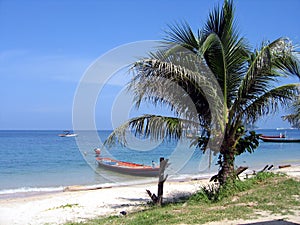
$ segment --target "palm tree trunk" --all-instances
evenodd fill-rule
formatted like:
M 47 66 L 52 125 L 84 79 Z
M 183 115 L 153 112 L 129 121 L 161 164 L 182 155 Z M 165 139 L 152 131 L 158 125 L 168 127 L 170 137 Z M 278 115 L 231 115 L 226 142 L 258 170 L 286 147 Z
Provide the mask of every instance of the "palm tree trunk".
M 233 150 L 229 148 L 222 154 L 222 163 L 221 167 L 222 167 L 219 173 L 219 183 L 222 185 L 229 181 L 229 180 L 234 179 L 234 165 L 235 155 Z
M 226 134 L 228 135 L 225 134 L 224 140 L 221 146 L 220 153 L 222 157 L 220 163 L 221 169 L 218 174 L 218 180 L 221 185 L 225 184 L 229 180 L 234 178 L 234 164 L 235 158 L 234 141 L 235 143 L 234 138 L 230 138 L 234 135 Z

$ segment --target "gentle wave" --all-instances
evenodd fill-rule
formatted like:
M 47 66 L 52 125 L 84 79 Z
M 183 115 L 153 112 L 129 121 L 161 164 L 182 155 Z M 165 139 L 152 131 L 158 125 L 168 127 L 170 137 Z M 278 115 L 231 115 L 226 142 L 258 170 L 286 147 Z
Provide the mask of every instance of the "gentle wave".
M 62 192 L 64 189 L 64 187 L 44 187 L 40 188 L 36 187 L 23 187 L 19 188 L 13 189 L 8 189 L 0 190 L 0 199 L 13 198 L 24 197 L 38 195 L 42 194 L 58 192 Z
M 12 189 L 0 190 L 0 195 L 5 194 L 23 193 L 30 192 L 50 192 L 63 191 L 63 188 L 65 187 L 45 187 L 41 188 L 33 187 L 20 187 L 22 188 Z

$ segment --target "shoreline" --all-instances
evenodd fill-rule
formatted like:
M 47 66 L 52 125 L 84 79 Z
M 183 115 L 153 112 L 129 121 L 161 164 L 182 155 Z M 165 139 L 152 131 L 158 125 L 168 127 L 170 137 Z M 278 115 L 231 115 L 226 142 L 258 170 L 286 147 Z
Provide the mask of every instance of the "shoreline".
M 152 183 L 156 183 L 158 178 L 145 178 L 144 180 L 123 182 L 118 182 L 91 184 L 82 184 L 76 185 L 78 184 L 62 186 L 44 187 L 29 187 L 11 188 L 0 190 L 0 200 L 14 199 L 25 198 L 33 196 L 45 195 L 59 193 L 67 191 L 77 191 L 74 189 L 83 190 L 93 190 L 110 188 L 121 187 L 128 187 L 138 185 L 142 185 Z M 184 174 L 172 175 L 168 178 L 167 182 L 178 182 L 209 179 L 218 172 L 214 171 L 211 171 L 201 174 L 202 173 L 196 174 Z M 243 174 L 251 175 L 256 172 L 263 170 L 264 166 L 270 165 L 268 166 L 274 165 L 270 171 L 276 171 L 280 169 L 279 167 L 294 167 L 300 167 L 300 163 L 288 163 L 284 164 L 280 164 L 276 165 L 270 164 L 265 164 L 261 167 L 255 166 L 257 167 L 249 167 Z
M 158 176 L 153 178 L 148 178 L 142 179 L 138 181 L 132 181 L 132 180 L 125 182 L 117 182 L 94 184 L 83 184 L 76 185 L 78 184 L 62 186 L 44 187 L 29 187 L 11 188 L 0 190 L 0 201 L 3 200 L 15 199 L 24 198 L 35 196 L 52 194 L 65 192 L 72 191 L 83 191 L 103 189 L 121 187 L 127 187 L 139 185 L 145 185 L 153 183 L 157 183 Z M 171 182 L 182 182 L 192 180 L 203 180 L 208 179 L 216 173 L 211 171 L 211 173 L 199 174 L 185 174 L 173 175 L 169 176 L 168 181 Z
M 67 222 L 79 222 L 101 216 L 120 215 L 120 211 L 132 212 L 147 207 L 147 202 L 151 201 L 146 191 L 146 188 L 153 192 L 157 192 L 157 182 L 150 182 L 150 183 L 122 186 L 96 188 L 93 190 L 87 190 L 82 186 L 77 186 L 78 190 L 71 190 L 62 192 L 48 193 L 40 195 L 36 195 L 19 198 L 3 199 L 0 200 L 0 215 L 6 215 L 0 217 L 0 225 L 24 225 L 28 224 L 32 225 L 49 224 L 63 224 Z M 164 186 L 164 200 L 171 201 L 181 196 L 189 195 L 197 191 L 200 187 L 209 183 L 209 178 L 197 179 L 196 177 L 193 179 L 174 179 L 167 180 Z M 278 170 L 278 166 L 273 169 L 272 172 L 282 172 L 290 176 L 300 180 L 300 165 L 292 165 Z M 247 174 L 247 169 L 242 175 Z

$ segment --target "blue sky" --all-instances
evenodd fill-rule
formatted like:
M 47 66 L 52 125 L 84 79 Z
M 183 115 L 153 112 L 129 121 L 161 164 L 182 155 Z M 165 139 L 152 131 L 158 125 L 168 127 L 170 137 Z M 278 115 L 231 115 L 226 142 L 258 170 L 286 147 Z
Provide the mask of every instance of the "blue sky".
M 167 25 L 180 21 L 187 21 L 195 31 L 203 25 L 210 10 L 218 3 L 223 1 L 185 0 L 163 1 L 132 1 L 110 0 L 96 1 L 46 0 L 42 1 L 34 0 L 0 0 L 0 102 L 1 106 L 0 115 L 0 129 L 72 129 L 72 105 L 75 92 L 81 78 L 91 63 L 111 49 L 127 43 L 146 40 L 158 40 L 162 38 Z M 259 46 L 262 40 L 273 40 L 281 36 L 288 36 L 296 43 L 300 44 L 300 32 L 299 19 L 300 1 L 296 0 L 240 0 L 235 1 L 236 9 L 236 17 L 241 34 L 247 38 L 253 47 Z M 110 129 L 110 109 L 99 101 L 99 111 L 103 111 L 99 129 Z M 276 127 L 289 126 L 278 119 L 280 115 L 259 124 L 264 127 Z M 114 92 L 119 88 L 112 86 L 110 92 Z

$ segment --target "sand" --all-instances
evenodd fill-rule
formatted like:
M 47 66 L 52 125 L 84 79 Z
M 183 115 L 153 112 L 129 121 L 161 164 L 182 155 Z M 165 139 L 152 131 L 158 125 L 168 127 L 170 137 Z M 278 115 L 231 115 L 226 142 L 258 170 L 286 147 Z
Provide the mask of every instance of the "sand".
M 131 186 L 106 188 L 97 190 L 79 191 L 69 191 L 58 193 L 20 198 L 0 200 L 0 225 L 15 225 L 20 224 L 24 225 L 31 224 L 29 225 L 54 224 L 62 224 L 69 221 L 83 221 L 87 219 L 105 215 L 121 215 L 120 211 L 129 211 L 141 209 L 143 207 L 147 207 L 147 202 L 151 201 L 146 191 L 146 188 L 153 192 L 157 192 L 157 184 L 153 183 L 151 184 L 133 185 Z M 196 180 L 198 181 L 180 182 L 166 182 L 164 188 L 164 196 L 170 200 L 177 197 L 190 194 L 198 190 L 201 185 L 207 183 L 207 180 Z
M 144 208 L 150 200 L 145 190 L 148 189 L 153 192 L 157 192 L 157 184 L 151 183 L 145 184 L 117 187 L 106 188 L 94 190 L 70 191 L 19 198 L 11 199 L 4 199 L 0 200 L 0 225 L 27 225 L 56 224 L 62 224 L 70 221 L 77 222 L 100 216 L 117 215 L 121 216 L 120 211 L 130 212 Z M 208 184 L 208 179 L 203 180 L 166 181 L 164 188 L 164 197 L 169 201 L 183 195 L 188 195 L 195 192 L 203 185 Z M 210 224 L 247 224 L 266 221 L 273 222 L 277 219 L 278 224 L 285 224 L 281 219 L 286 219 L 291 222 L 300 223 L 300 215 L 297 211 L 295 216 L 263 216 L 259 219 L 251 221 L 224 221 Z M 300 166 L 293 166 L 278 170 L 289 175 L 300 179 Z

